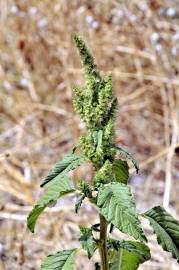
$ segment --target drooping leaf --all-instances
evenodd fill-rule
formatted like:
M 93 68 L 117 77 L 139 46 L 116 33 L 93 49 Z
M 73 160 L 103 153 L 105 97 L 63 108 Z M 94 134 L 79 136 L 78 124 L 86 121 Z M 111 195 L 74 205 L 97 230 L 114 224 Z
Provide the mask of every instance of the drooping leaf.
M 149 249 L 144 243 L 131 241 L 118 241 L 118 250 L 116 249 L 112 249 L 110 253 L 110 270 L 137 270 L 140 264 L 141 264 L 150 259 L 150 251 Z
M 139 165 L 137 161 L 129 152 L 122 148 L 118 146 L 115 146 L 115 147 L 119 152 L 120 153 L 124 155 L 126 159 L 131 160 L 131 161 L 133 164 L 136 170 L 136 173 L 138 173 L 139 169 Z
M 97 201 L 97 205 L 101 214 L 105 217 L 108 222 L 113 224 L 117 228 L 124 233 L 126 233 L 132 236 L 138 240 L 145 241 L 146 238 L 140 226 L 140 224 L 136 210 L 134 200 L 131 193 L 130 188 L 126 185 L 122 183 L 110 183 L 100 188 L 99 191 Z
M 85 158 L 82 156 L 81 156 L 74 154 L 69 154 L 61 161 L 57 163 L 54 167 L 44 179 L 41 185 L 39 186 L 43 187 L 44 186 L 57 176 L 57 175 L 62 174 L 64 175 L 70 171 L 74 170 L 75 169 L 83 162 L 84 162 Z
M 145 213 L 144 215 L 149 221 L 157 237 L 158 242 L 162 247 L 165 251 L 171 252 L 172 256 L 177 259 L 178 263 L 179 261 L 179 222 L 172 217 L 164 208 L 160 206 L 156 206 L 150 210 Z
M 93 255 L 96 249 L 95 244 L 93 237 L 92 230 L 91 228 L 83 227 L 85 226 L 80 226 L 80 236 L 79 240 L 82 246 L 82 248 L 86 250 L 87 252 L 89 260 Z
M 61 197 L 66 194 L 74 191 L 74 189 L 70 179 L 67 176 L 61 177 L 61 175 L 57 175 L 53 181 L 48 184 L 48 188 L 47 189 L 36 204 L 32 210 L 29 214 L 27 220 L 27 225 L 30 231 L 33 232 L 34 232 L 35 225 L 37 220 L 39 216 L 48 205 L 55 202 Z
M 127 183 L 129 176 L 129 167 L 127 162 L 119 159 L 115 159 L 113 165 L 113 169 L 115 176 L 116 181 L 119 182 L 126 184 L 127 184 Z
M 79 210 L 82 204 L 82 203 L 86 196 L 83 194 L 78 198 L 78 199 L 75 205 L 75 211 L 77 214 Z
M 42 263 L 41 268 L 41 270 L 73 270 L 74 262 L 73 263 L 74 256 L 77 251 L 77 249 L 73 249 L 71 250 L 66 250 L 60 251 L 54 254 L 48 255 L 44 260 Z

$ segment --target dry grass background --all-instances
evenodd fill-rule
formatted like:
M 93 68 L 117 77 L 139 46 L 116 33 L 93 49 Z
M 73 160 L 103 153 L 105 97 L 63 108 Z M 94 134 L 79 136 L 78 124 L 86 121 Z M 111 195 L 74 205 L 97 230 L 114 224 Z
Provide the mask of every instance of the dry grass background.
M 64 199 L 52 209 L 48 209 L 39 220 L 35 235 L 30 234 L 26 228 L 26 216 L 35 200 L 39 197 L 41 191 L 39 187 L 42 178 L 56 161 L 60 159 L 70 150 L 77 140 L 79 134 L 85 130 L 74 112 L 72 105 L 72 88 L 75 83 L 82 84 L 84 80 L 78 56 L 71 40 L 71 34 L 76 31 L 83 36 L 96 57 L 97 64 L 104 73 L 112 73 L 115 92 L 119 100 L 120 108 L 116 126 L 117 132 L 116 139 L 117 143 L 127 148 L 136 156 L 140 163 L 141 170 L 139 175 L 132 174 L 131 183 L 138 209 L 143 211 L 157 204 L 162 204 L 171 211 L 174 216 L 179 218 L 179 203 L 178 199 L 179 189 L 179 142 L 178 138 L 179 96 L 179 2 L 166 0 L 111 0 L 106 1 L 58 0 L 29 1 L 25 0 L 0 0 L 0 7 L 0 160 L 0 270 L 9 269 L 34 270 L 39 269 L 40 260 L 51 251 L 77 245 L 78 224 L 90 224 L 91 220 L 97 220 L 95 209 L 83 205 L 79 217 L 75 215 L 72 202 L 75 198 Z M 152 260 L 139 268 L 147 270 L 179 269 L 174 260 L 156 244 L 155 238 L 151 233 L 148 224 L 144 224 L 149 237 L 149 244 L 152 250 Z M 82 253 L 77 258 L 77 269 L 93 269 L 91 262 L 87 261 L 86 254 Z M 90 177 L 90 173 L 84 167 L 82 171 L 75 172 L 76 177 L 80 174 Z

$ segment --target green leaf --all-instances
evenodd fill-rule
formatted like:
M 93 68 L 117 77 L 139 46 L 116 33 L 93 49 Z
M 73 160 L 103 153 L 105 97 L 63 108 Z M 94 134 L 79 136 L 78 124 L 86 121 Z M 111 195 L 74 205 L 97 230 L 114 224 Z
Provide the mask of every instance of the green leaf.
M 77 251 L 77 249 L 74 249 L 70 250 L 66 250 L 60 251 L 54 254 L 48 255 L 44 260 L 42 263 L 41 268 L 41 270 L 72 270 L 74 265 L 73 258 L 74 260 L 74 256 Z
M 116 181 L 119 182 L 126 184 L 127 184 L 127 183 L 129 176 L 129 167 L 127 162 L 119 159 L 115 159 L 113 165 L 113 169 L 115 176 Z
M 179 263 L 179 222 L 172 217 L 164 208 L 160 206 L 156 206 L 150 210 L 145 213 L 144 215 L 149 221 L 151 226 L 152 226 L 154 231 L 157 236 L 157 240 L 164 250 L 172 253 L 173 258 L 176 258 Z
M 79 240 L 82 246 L 82 248 L 86 250 L 87 252 L 89 260 L 93 255 L 96 249 L 95 244 L 93 237 L 92 230 L 91 228 L 83 227 L 85 226 L 80 226 L 80 236 Z
M 136 170 L 136 173 L 140 172 L 139 171 L 139 166 L 137 161 L 129 152 L 122 148 L 117 146 L 114 147 L 120 152 L 120 153 L 124 155 L 126 159 L 131 160 L 131 161 L 133 164 Z
M 79 210 L 82 204 L 82 203 L 86 196 L 84 195 L 86 194 L 82 194 L 78 199 L 75 205 L 75 211 L 77 214 Z
M 102 144 L 103 132 L 102 130 L 98 130 L 100 131 L 95 131 L 93 132 L 93 136 L 94 142 L 96 146 L 96 149 L 99 149 L 100 148 Z
M 74 191 L 74 189 L 70 179 L 67 177 L 66 176 L 62 177 L 60 176 L 62 175 L 57 175 L 52 182 L 48 184 L 48 188 L 44 193 L 40 199 L 29 214 L 28 218 L 27 219 L 27 225 L 30 231 L 33 232 L 34 232 L 35 225 L 37 220 L 39 216 L 48 205 L 55 202 L 61 197 L 66 194 Z
M 101 147 L 102 143 L 103 131 L 101 130 L 99 130 L 97 136 L 97 149 L 99 149 Z
M 84 163 L 85 158 L 83 156 L 79 156 L 75 154 L 69 154 L 61 161 L 57 163 L 54 167 L 45 178 L 40 186 L 42 187 L 44 186 L 52 180 L 58 175 L 60 174 L 64 175 L 70 171 L 76 169 L 83 161 Z
M 145 241 L 146 238 L 140 226 L 140 224 L 136 210 L 135 205 L 134 199 L 132 197 L 130 189 L 128 186 L 122 183 L 110 183 L 100 188 L 99 191 L 97 201 L 97 205 L 101 214 L 105 217 L 108 222 L 113 224 L 117 228 L 124 233 L 126 233 L 132 236 L 138 240 Z
M 112 250 L 110 256 L 110 270 L 134 270 L 138 269 L 139 265 L 150 259 L 150 251 L 148 247 L 144 244 L 140 242 L 128 241 L 118 241 L 119 243 L 119 250 Z

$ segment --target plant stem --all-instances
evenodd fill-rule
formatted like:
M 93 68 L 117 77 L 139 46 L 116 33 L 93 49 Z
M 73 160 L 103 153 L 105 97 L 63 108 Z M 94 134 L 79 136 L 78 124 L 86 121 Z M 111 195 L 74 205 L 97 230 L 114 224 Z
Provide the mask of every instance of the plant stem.
M 108 258 L 107 249 L 107 223 L 105 218 L 101 215 L 100 216 L 100 235 L 101 245 L 100 249 L 101 265 L 101 270 L 109 270 Z
M 123 249 L 120 249 L 119 252 L 119 270 L 121 269 L 122 263 Z

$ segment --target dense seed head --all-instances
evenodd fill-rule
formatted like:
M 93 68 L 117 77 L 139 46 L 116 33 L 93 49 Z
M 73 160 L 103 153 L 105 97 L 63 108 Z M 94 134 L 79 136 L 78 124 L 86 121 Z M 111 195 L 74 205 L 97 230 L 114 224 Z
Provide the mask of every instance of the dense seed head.
M 116 112 L 117 104 L 117 99 L 113 97 L 112 84 L 112 77 L 108 76 L 102 77 L 99 72 L 93 58 L 85 44 L 83 40 L 79 36 L 75 34 L 73 38 L 75 44 L 78 50 L 82 64 L 85 74 L 85 85 L 82 91 L 77 85 L 74 89 L 74 100 L 73 98 L 74 105 L 81 118 L 84 122 L 88 131 L 88 136 L 83 136 L 80 140 L 80 144 L 84 153 L 88 159 L 92 161 L 94 165 L 101 166 L 105 163 L 106 159 L 112 160 L 114 158 L 115 152 L 113 148 L 114 134 L 114 124 Z M 101 132 L 102 136 L 102 145 L 99 147 L 97 147 L 97 142 L 96 135 L 98 138 L 98 132 Z

